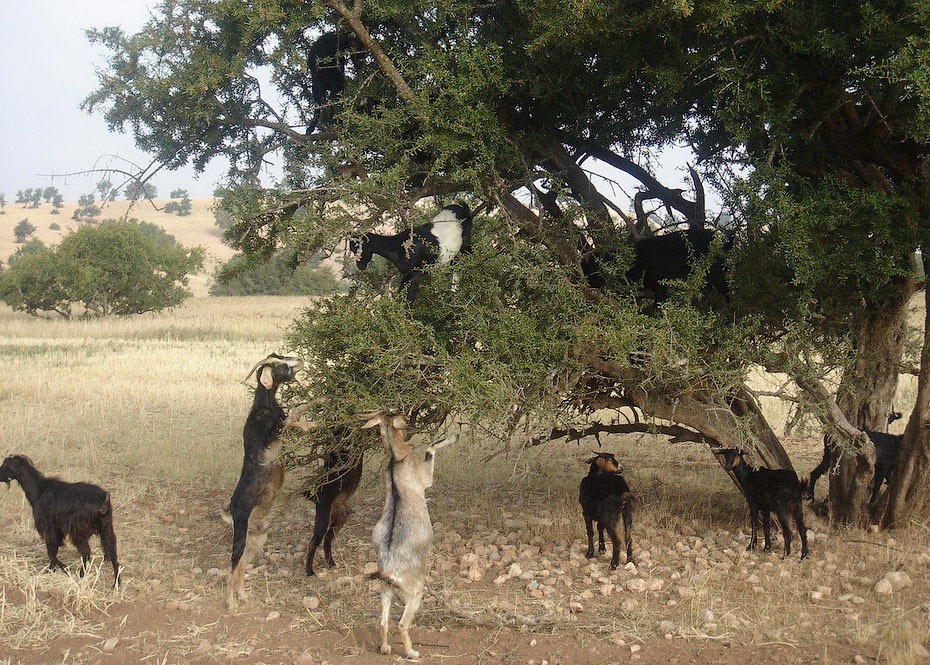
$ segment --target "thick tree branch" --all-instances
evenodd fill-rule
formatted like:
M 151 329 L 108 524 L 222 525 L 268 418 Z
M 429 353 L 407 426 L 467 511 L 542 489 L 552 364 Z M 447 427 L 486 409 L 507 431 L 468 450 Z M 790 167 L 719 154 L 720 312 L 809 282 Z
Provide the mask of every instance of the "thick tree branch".
M 539 445 L 551 440 L 565 438 L 569 441 L 576 441 L 589 436 L 595 436 L 600 446 L 599 434 L 629 434 L 633 433 L 658 434 L 669 436 L 671 443 L 678 443 L 693 442 L 706 444 L 713 448 L 721 447 L 719 442 L 696 431 L 679 425 L 638 422 L 640 423 L 610 424 L 593 423 L 582 429 L 570 428 L 554 428 L 547 434 L 533 439 L 530 445 Z

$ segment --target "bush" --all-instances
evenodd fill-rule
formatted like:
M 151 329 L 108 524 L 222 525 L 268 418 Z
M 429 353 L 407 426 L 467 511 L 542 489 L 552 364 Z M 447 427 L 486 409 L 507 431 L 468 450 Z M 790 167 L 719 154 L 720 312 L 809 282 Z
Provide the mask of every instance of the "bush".
M 61 229 L 61 226 L 56 222 L 52 222 L 48 227 L 50 230 L 57 231 Z M 53 210 L 52 213 L 54 214 L 56 211 Z
M 330 294 L 340 290 L 340 283 L 333 271 L 321 265 L 320 257 L 314 257 L 310 262 L 291 268 L 286 258 L 279 254 L 266 262 L 250 266 L 241 255 L 236 255 L 225 265 L 218 269 L 214 275 L 214 283 L 210 290 L 210 295 L 299 295 L 316 296 Z
M 52 311 L 70 319 L 74 303 L 82 303 L 86 315 L 124 315 L 154 311 L 178 305 L 191 294 L 186 288 L 189 274 L 202 269 L 204 252 L 202 248 L 189 249 L 182 246 L 162 229 L 154 225 L 135 221 L 109 220 L 96 227 L 84 227 L 67 235 L 56 248 L 32 247 L 29 253 L 15 254 L 10 258 L 10 267 L 0 277 L 0 298 L 11 307 L 34 315 L 44 311 Z
M 27 220 L 29 219 L 23 219 L 18 223 L 14 229 L 14 237 L 16 243 L 21 244 L 25 242 L 27 238 L 35 232 L 36 227 Z

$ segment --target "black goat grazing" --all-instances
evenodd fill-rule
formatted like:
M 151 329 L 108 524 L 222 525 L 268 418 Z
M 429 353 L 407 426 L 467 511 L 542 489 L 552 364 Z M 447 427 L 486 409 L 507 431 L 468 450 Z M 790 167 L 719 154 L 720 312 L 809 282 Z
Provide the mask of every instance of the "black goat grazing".
M 766 468 L 753 468 L 744 460 L 744 451 L 730 448 L 713 451 L 722 458 L 724 468 L 732 471 L 748 503 L 750 514 L 751 537 L 747 550 L 756 549 L 758 518 L 761 511 L 764 537 L 764 551 L 771 551 L 771 512 L 775 513 L 783 533 L 786 557 L 790 556 L 792 539 L 789 518 L 793 517 L 802 544 L 801 559 L 807 558 L 808 552 L 806 528 L 803 521 L 802 500 L 804 487 L 793 470 L 774 470 Z
M 361 479 L 363 459 L 361 453 L 355 458 L 348 450 L 336 450 L 327 454 L 324 460 L 324 476 L 315 490 L 306 492 L 305 496 L 316 503 L 316 511 L 313 536 L 309 545 L 306 563 L 306 573 L 308 577 L 314 575 L 313 563 L 316 551 L 322 541 L 326 563 L 331 568 L 335 567 L 331 549 L 333 540 L 347 521 L 352 511 L 352 499 Z
M 64 565 L 58 558 L 58 550 L 68 537 L 80 553 L 82 560 L 81 577 L 86 573 L 90 557 L 89 538 L 95 534 L 99 535 L 105 560 L 111 563 L 114 573 L 114 588 L 119 586 L 120 572 L 117 556 L 116 539 L 112 521 L 112 506 L 108 492 L 98 486 L 85 482 L 69 483 L 54 477 L 47 477 L 38 471 L 26 456 L 14 455 L 6 458 L 0 468 L 0 481 L 10 484 L 12 480 L 18 481 L 33 511 L 35 527 L 46 543 L 50 569 L 65 569 Z
M 657 304 L 668 299 L 671 291 L 665 281 L 686 279 L 690 275 L 695 264 L 710 254 L 716 232 L 710 229 L 689 229 L 639 239 L 633 245 L 633 262 L 624 276 L 630 284 L 640 283 Z M 723 254 L 713 257 L 707 276 L 707 286 L 727 300 L 729 293 Z M 601 270 L 601 264 L 605 258 L 598 256 L 597 251 L 588 251 L 582 261 L 582 269 L 590 286 L 602 289 L 608 284 Z M 724 247 L 732 244 L 732 240 L 727 240 Z
M 406 287 L 407 302 L 412 304 L 425 273 L 424 269 L 433 263 L 447 264 L 459 254 L 471 252 L 472 215 L 468 207 L 461 202 L 443 207 L 430 222 L 417 226 L 392 236 L 369 233 L 349 239 L 349 249 L 357 256 L 357 268 L 364 272 L 375 253 L 382 256 L 393 264 L 401 274 L 400 288 Z
M 616 569 L 619 563 L 620 540 L 618 531 L 621 515 L 624 529 L 627 563 L 633 562 L 632 541 L 632 511 L 634 499 L 632 492 L 621 474 L 622 470 L 616 458 L 610 453 L 600 452 L 585 462 L 590 465 L 588 475 L 581 480 L 579 491 L 579 502 L 582 507 L 588 541 L 587 558 L 595 557 L 593 541 L 593 522 L 597 522 L 599 542 L 598 552 L 605 552 L 604 534 L 605 528 L 612 542 L 611 570 Z
M 873 486 L 870 503 L 874 503 L 882 483 L 888 479 L 896 464 L 898 452 L 903 435 L 894 435 L 864 429 L 875 447 L 876 453 L 875 471 L 872 482 Z M 808 483 L 807 496 L 809 500 L 813 500 L 816 481 L 828 470 L 832 462 L 832 449 L 830 436 L 825 435 L 823 456 L 820 462 L 812 471 Z M 902 417 L 902 413 L 892 410 L 888 417 L 889 425 Z
M 245 570 L 251 561 L 261 550 L 267 537 L 267 516 L 283 483 L 284 469 L 277 459 L 281 446 L 279 437 L 287 416 L 276 400 L 276 391 L 283 384 L 293 380 L 297 371 L 303 367 L 303 361 L 272 354 L 256 364 L 246 380 L 257 371 L 257 383 L 253 403 L 243 428 L 244 456 L 242 470 L 224 518 L 234 526 L 230 573 L 228 580 L 228 606 L 231 612 L 238 610 L 238 601 L 245 598 L 244 578 Z

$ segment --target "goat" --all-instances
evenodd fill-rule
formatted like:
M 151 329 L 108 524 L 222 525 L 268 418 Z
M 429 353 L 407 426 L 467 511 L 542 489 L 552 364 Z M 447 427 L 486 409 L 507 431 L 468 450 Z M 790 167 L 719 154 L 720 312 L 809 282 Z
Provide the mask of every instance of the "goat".
M 282 384 L 292 381 L 303 365 L 302 360 L 271 354 L 255 365 L 245 381 L 257 372 L 257 383 L 252 406 L 243 429 L 244 456 L 242 470 L 224 518 L 233 525 L 233 538 L 227 602 L 230 612 L 234 613 L 238 608 L 238 601 L 245 598 L 244 577 L 247 566 L 262 549 L 267 536 L 268 522 L 266 518 L 283 484 L 284 468 L 277 458 L 281 448 L 279 436 L 287 417 L 276 398 L 276 391 Z
M 305 496 L 316 503 L 316 511 L 313 535 L 309 545 L 306 563 L 306 576 L 314 576 L 313 562 L 317 550 L 322 541 L 325 560 L 330 569 L 336 566 L 331 551 L 334 538 L 347 521 L 352 511 L 352 499 L 361 479 L 363 458 L 360 453 L 356 459 L 346 450 L 341 449 L 327 453 L 323 465 L 324 475 L 319 484 L 313 491 L 305 492 Z
M 0 466 L 0 480 L 9 486 L 12 480 L 18 481 L 32 509 L 36 529 L 45 542 L 49 559 L 49 569 L 65 569 L 64 565 L 58 558 L 58 551 L 67 536 L 80 553 L 82 561 L 80 574 L 83 578 L 88 567 L 90 556 L 89 538 L 95 533 L 99 536 L 105 560 L 111 563 L 114 573 L 114 588 L 119 588 L 120 569 L 117 559 L 117 545 L 112 519 L 112 505 L 108 492 L 96 485 L 83 482 L 72 483 L 45 476 L 37 470 L 29 458 L 21 455 L 13 455 L 6 458 Z
M 895 466 L 899 447 L 903 436 L 868 430 L 864 430 L 876 448 L 876 458 L 875 471 L 872 482 L 873 486 L 870 503 L 874 503 L 882 483 L 888 479 Z M 811 473 L 808 483 L 807 496 L 809 500 L 813 500 L 816 481 L 825 473 L 832 463 L 831 438 L 825 434 L 823 456 L 820 462 Z M 902 417 L 902 413 L 892 410 L 887 421 L 889 425 Z
M 588 540 L 587 558 L 594 558 L 593 531 L 593 522 L 597 522 L 599 543 L 598 552 L 605 552 L 604 534 L 605 528 L 612 542 L 611 570 L 618 568 L 620 544 L 618 529 L 621 516 L 623 521 L 627 563 L 633 562 L 632 541 L 632 512 L 634 497 L 622 474 L 622 469 L 613 454 L 602 452 L 584 462 L 590 465 L 588 474 L 582 479 L 579 488 L 579 502 L 582 508 Z
M 358 39 L 353 31 L 336 30 L 323 33 L 313 42 L 307 52 L 308 69 L 311 79 L 311 90 L 312 100 L 315 106 L 314 115 L 306 131 L 309 136 L 319 125 L 325 128 L 331 126 L 335 112 L 335 103 L 346 85 L 344 53 L 358 48 Z
M 784 537 L 785 557 L 790 556 L 792 535 L 790 528 L 789 517 L 793 517 L 802 544 L 801 559 L 807 558 L 808 550 L 806 528 L 803 521 L 802 500 L 804 487 L 793 470 L 758 468 L 751 467 L 744 459 L 745 451 L 728 448 L 713 451 L 715 455 L 719 456 L 725 469 L 732 471 L 747 501 L 750 512 L 751 537 L 747 550 L 756 549 L 758 517 L 761 510 L 764 539 L 764 551 L 771 551 L 771 513 L 775 512 Z
M 633 262 L 625 273 L 626 281 L 631 284 L 641 282 L 644 289 L 653 299 L 656 304 L 668 299 L 671 291 L 665 281 L 686 279 L 691 273 L 695 262 L 709 255 L 716 233 L 710 229 L 689 229 L 639 239 L 633 243 Z M 601 270 L 601 264 L 607 257 L 600 256 L 596 251 L 587 249 L 581 263 L 582 270 L 590 286 L 602 289 L 608 284 Z M 707 286 L 726 300 L 729 295 L 724 258 L 718 255 L 713 258 L 707 276 Z M 733 239 L 725 240 L 725 246 L 731 246 Z
M 415 615 L 421 603 L 428 569 L 433 532 L 424 492 L 432 485 L 436 450 L 456 442 L 456 434 L 426 448 L 424 458 L 420 458 L 406 441 L 406 425 L 402 416 L 392 412 L 382 412 L 369 420 L 363 427 L 379 426 L 382 440 L 388 454 L 388 460 L 385 473 L 386 495 L 383 513 L 373 529 L 372 539 L 378 553 L 378 573 L 374 576 L 381 580 L 381 654 L 391 654 L 391 646 L 387 638 L 390 612 L 394 591 L 398 592 L 405 605 L 398 625 L 408 659 L 419 659 L 419 654 L 413 647 L 409 632 Z
M 357 266 L 360 271 L 364 271 L 376 253 L 394 264 L 401 274 L 400 288 L 406 287 L 406 298 L 408 303 L 412 303 L 425 275 L 425 268 L 433 263 L 447 264 L 459 254 L 471 252 L 472 216 L 468 207 L 462 203 L 446 205 L 435 216 L 431 222 L 419 225 L 395 235 L 387 236 L 375 233 L 368 233 L 349 239 L 349 249 L 357 258 Z

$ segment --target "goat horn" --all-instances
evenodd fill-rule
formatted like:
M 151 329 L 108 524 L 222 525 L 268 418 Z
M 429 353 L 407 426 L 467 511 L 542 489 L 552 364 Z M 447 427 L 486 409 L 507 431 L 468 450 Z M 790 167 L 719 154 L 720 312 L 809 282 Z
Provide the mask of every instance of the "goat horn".
M 254 365 L 248 374 L 243 381 L 244 384 L 248 384 L 248 381 L 258 368 L 268 361 L 269 355 Z

